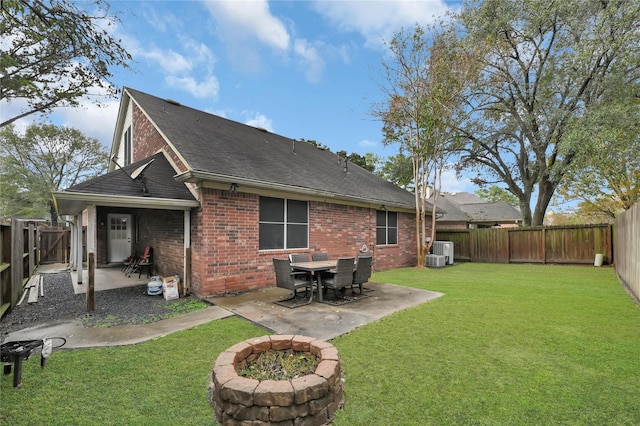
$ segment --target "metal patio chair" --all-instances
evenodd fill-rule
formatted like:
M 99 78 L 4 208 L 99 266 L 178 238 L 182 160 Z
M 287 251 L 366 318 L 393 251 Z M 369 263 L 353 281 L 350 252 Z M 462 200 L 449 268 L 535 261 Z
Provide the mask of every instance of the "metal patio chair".
M 353 286 L 358 284 L 359 288 L 359 295 L 363 294 L 363 284 L 367 282 L 371 276 L 372 270 L 372 254 L 359 254 L 356 259 L 356 263 L 355 268 L 353 274 L 353 279 L 351 287 L 353 293 Z
M 353 284 L 354 260 L 353 256 L 348 258 L 338 258 L 335 271 L 331 271 L 328 273 L 326 279 L 323 275 L 322 282 L 324 288 L 333 290 L 336 297 L 338 293 L 342 294 L 340 298 L 344 298 L 345 289 Z
M 306 275 L 295 274 L 290 265 L 289 260 L 283 259 L 273 258 L 273 262 L 276 275 L 276 287 L 283 288 L 293 291 L 292 297 L 275 302 L 273 302 L 290 308 L 305 305 L 311 303 L 313 296 L 313 281 Z M 304 288 L 309 295 L 308 301 L 307 299 L 303 304 L 291 306 L 288 302 L 293 302 L 298 297 L 297 290 Z

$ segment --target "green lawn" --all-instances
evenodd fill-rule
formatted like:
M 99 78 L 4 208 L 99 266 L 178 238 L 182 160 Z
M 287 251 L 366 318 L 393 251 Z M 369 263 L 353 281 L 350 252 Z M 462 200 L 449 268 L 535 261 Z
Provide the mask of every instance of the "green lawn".
M 375 274 L 373 280 L 444 292 L 444 297 L 390 316 L 331 341 L 340 351 L 345 377 L 345 408 L 336 415 L 335 425 L 397 425 L 454 424 L 529 425 L 550 424 L 593 425 L 640 425 L 640 309 L 620 286 L 612 269 L 566 266 L 463 264 L 443 269 L 400 269 Z M 203 425 L 212 423 L 211 410 L 207 402 L 208 371 L 219 352 L 239 341 L 265 333 L 262 329 L 237 318 L 228 318 L 139 345 L 127 347 L 54 352 L 44 370 L 40 370 L 38 357 L 24 362 L 23 390 L 13 391 L 11 376 L 3 376 L 0 391 L 0 424 L 15 425 L 52 424 L 78 425 L 105 424 Z

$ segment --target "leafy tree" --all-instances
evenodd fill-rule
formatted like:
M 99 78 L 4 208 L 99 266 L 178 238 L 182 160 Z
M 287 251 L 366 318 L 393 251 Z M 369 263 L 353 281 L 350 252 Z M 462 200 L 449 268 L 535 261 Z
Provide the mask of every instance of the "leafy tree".
M 496 185 L 493 185 L 488 188 L 482 188 L 475 191 L 475 195 L 488 202 L 494 203 L 495 202 L 503 201 L 510 205 L 514 207 L 518 207 L 519 203 L 518 198 L 508 191 Z
M 406 156 L 402 153 L 397 154 L 389 157 L 384 163 L 380 172 L 380 176 L 400 187 L 407 189 L 412 188 L 413 180 L 413 167 L 411 158 Z
M 383 162 L 382 158 L 374 153 L 368 152 L 369 153 L 365 153 L 365 160 L 368 167 L 367 169 L 374 173 L 378 174 L 380 168 Z
M 461 25 L 467 43 L 485 50 L 480 62 L 482 71 L 477 82 L 468 88 L 467 96 L 472 112 L 469 120 L 461 126 L 466 143 L 461 153 L 460 169 L 476 170 L 475 182 L 479 184 L 503 183 L 518 198 L 525 225 L 540 225 L 552 197 L 575 161 L 583 154 L 572 144 L 568 144 L 571 123 L 578 118 L 589 116 L 592 108 L 622 84 L 636 85 L 640 76 L 640 3 L 624 0 L 597 1 L 569 0 L 546 2 L 535 0 L 486 0 L 467 3 L 455 22 Z M 536 201 L 533 210 L 531 205 L 535 191 Z
M 108 164 L 108 152 L 96 139 L 87 137 L 75 129 L 47 124 L 29 126 L 23 136 L 17 133 L 13 125 L 0 128 L 0 217 L 18 216 L 32 218 L 45 218 L 49 213 L 53 224 L 57 223 L 57 216 L 51 201 L 51 191 L 63 189 L 104 173 Z
M 321 149 L 327 149 L 328 151 L 328 147 L 327 146 L 320 143 L 315 140 L 311 140 L 301 139 L 298 141 L 308 143 L 312 145 Z
M 421 26 L 416 25 L 412 32 L 403 30 L 397 33 L 389 44 L 390 60 L 383 64 L 385 84 L 381 87 L 386 95 L 383 105 L 375 106 L 372 113 L 383 121 L 384 143 L 399 145 L 399 154 L 410 159 L 416 212 L 416 231 L 417 267 L 424 267 L 425 256 L 435 238 L 435 224 L 438 194 L 441 186 L 441 177 L 449 156 L 458 140 L 456 129 L 465 106 L 461 97 L 463 89 L 474 72 L 475 61 L 471 60 L 472 50 L 465 49 L 458 43 L 459 37 L 453 28 L 441 31 L 433 28 L 429 36 Z M 427 202 L 431 189 L 435 190 L 431 213 L 430 238 L 427 244 Z
M 76 106 L 80 98 L 96 88 L 105 89 L 109 95 L 115 96 L 117 90 L 109 81 L 111 75 L 110 68 L 121 66 L 126 67 L 131 57 L 106 30 L 116 22 L 116 18 L 108 14 L 109 6 L 105 0 L 94 0 L 82 3 L 86 6 L 91 4 L 97 12 L 93 14 L 79 8 L 78 3 L 68 0 L 2 0 L 1 7 L 0 34 L 2 38 L 0 45 L 0 101 L 10 102 L 16 99 L 25 99 L 27 108 L 12 116 L 3 116 L 1 127 L 34 113 L 46 113 L 59 106 Z
M 579 202 L 578 207 L 582 214 L 603 214 L 613 219 L 620 213 L 630 208 L 640 200 L 640 106 L 639 89 L 621 83 L 616 90 L 606 96 L 583 116 L 573 120 L 569 127 L 567 146 L 579 153 L 566 175 L 565 182 L 559 187 L 558 194 L 566 200 Z
M 365 156 L 355 153 L 348 154 L 345 150 L 341 150 L 336 153 L 341 157 L 346 159 L 350 162 L 359 166 L 371 172 L 375 170 L 376 165 L 375 162 L 370 162 L 371 160 L 375 161 L 375 157 L 370 156 L 374 154 L 370 154 L 368 159 L 366 153 Z

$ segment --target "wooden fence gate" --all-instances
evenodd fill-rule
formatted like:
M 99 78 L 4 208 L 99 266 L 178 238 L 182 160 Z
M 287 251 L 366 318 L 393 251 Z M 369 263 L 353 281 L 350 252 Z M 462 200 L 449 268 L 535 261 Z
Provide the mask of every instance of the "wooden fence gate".
M 42 227 L 40 230 L 40 264 L 59 263 L 69 263 L 70 243 L 70 228 L 64 228 L 50 227 L 48 228 Z

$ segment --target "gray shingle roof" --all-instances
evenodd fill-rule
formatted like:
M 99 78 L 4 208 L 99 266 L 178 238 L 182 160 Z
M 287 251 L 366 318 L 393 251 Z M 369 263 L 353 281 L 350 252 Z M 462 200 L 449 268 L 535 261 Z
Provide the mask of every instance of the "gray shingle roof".
M 488 203 L 466 204 L 461 206 L 474 221 L 494 221 L 498 222 L 503 221 L 511 221 L 520 220 L 521 216 L 518 210 L 501 200 L 500 202 Z
M 454 193 L 445 193 L 440 194 L 438 201 L 437 207 L 445 211 L 439 220 L 445 222 L 466 222 L 470 223 L 479 222 L 512 222 L 523 219 L 520 212 L 515 208 L 503 201 L 491 203 L 486 202 L 472 194 L 464 192 Z
M 145 112 L 185 160 L 192 172 L 216 174 L 230 179 L 286 186 L 292 191 L 312 190 L 346 199 L 358 199 L 368 202 L 408 208 L 413 208 L 415 203 L 413 194 L 394 185 L 355 164 L 349 163 L 345 173 L 344 163 L 340 164 L 337 154 L 316 147 L 308 143 L 295 140 L 172 102 L 128 88 L 124 89 Z
M 176 173 L 162 153 L 158 153 L 150 157 L 106 174 L 86 181 L 69 188 L 65 191 L 74 192 L 120 196 L 149 197 L 182 200 L 196 200 L 183 182 L 176 181 L 173 177 Z M 140 177 L 133 181 L 130 176 L 136 169 L 149 163 Z M 143 179 L 148 192 L 143 193 Z

